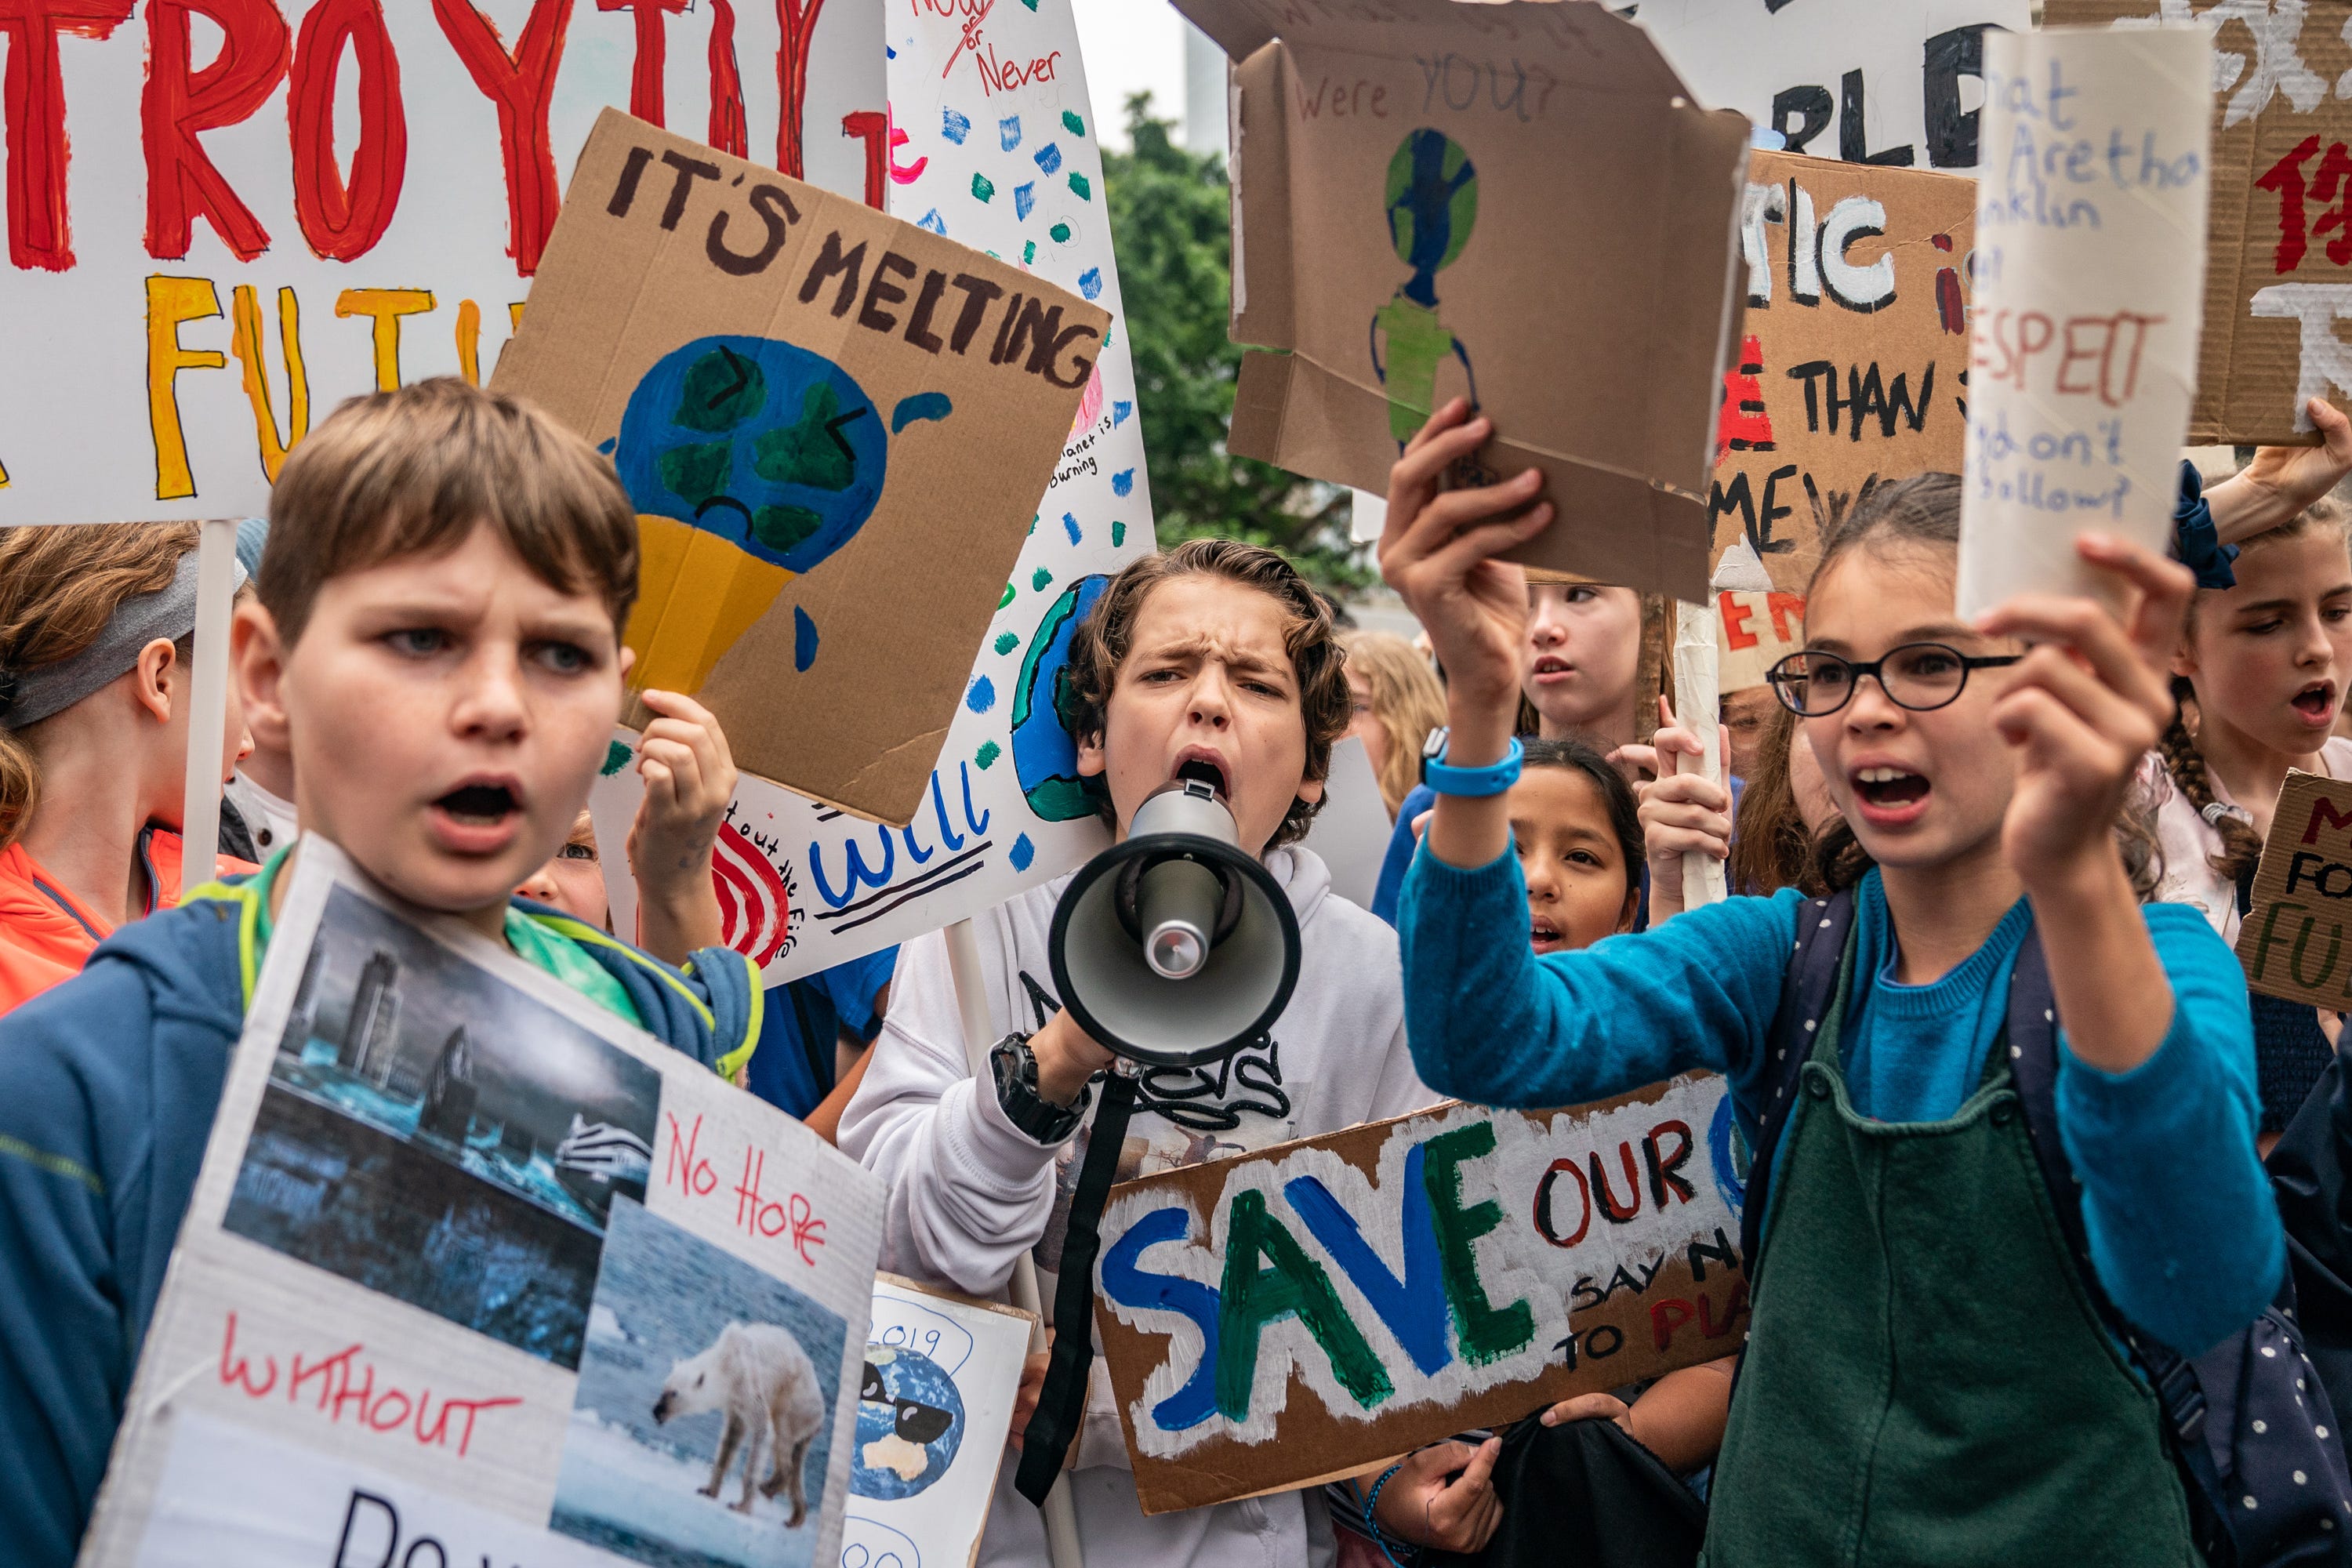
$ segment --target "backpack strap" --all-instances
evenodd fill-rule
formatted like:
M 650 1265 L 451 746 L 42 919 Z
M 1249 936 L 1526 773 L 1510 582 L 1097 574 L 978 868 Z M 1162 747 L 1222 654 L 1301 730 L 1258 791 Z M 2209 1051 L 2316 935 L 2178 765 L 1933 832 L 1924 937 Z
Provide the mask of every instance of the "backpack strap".
M 2102 1322 L 2139 1360 L 2164 1412 L 2177 1458 L 2209 1501 L 2226 1508 L 2217 1462 L 2207 1444 L 2208 1405 L 2194 1363 L 2137 1331 L 2108 1299 L 2093 1265 L 2082 1214 L 2082 1185 L 2065 1152 L 2054 1101 L 2058 1060 L 2054 992 L 2037 930 L 2028 930 L 2013 967 L 2003 1037 L 2026 1130 L 2060 1228 Z M 2210 1531 L 2200 1529 L 2200 1543 Z
M 1825 899 L 1808 900 L 1799 905 L 1796 936 L 1768 1045 L 1770 1054 L 1757 1082 L 1759 1110 L 1741 1218 L 1741 1258 L 1751 1275 L 1760 1246 L 1767 1192 L 1776 1148 L 1795 1101 L 1801 1071 L 1811 1052 L 1819 1023 L 1835 1003 L 1838 979 L 1856 911 L 1853 892 L 1845 889 Z

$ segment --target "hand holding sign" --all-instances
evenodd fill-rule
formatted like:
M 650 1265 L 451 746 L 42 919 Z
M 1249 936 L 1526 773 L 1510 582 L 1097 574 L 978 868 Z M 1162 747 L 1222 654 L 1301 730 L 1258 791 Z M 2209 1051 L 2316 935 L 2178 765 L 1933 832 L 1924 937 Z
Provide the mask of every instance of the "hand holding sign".
M 1995 727 L 2020 755 L 2020 770 L 2003 828 L 2004 852 L 2030 891 L 2068 877 L 2090 856 L 2113 858 L 2108 837 L 2142 757 L 2154 747 L 2174 710 L 2165 668 L 2185 621 L 2193 582 L 2187 569 L 2134 543 L 2090 533 L 2074 542 L 2084 568 L 2098 573 L 2130 606 L 2122 619 L 2091 597 L 2023 594 L 1979 618 L 1979 631 L 2037 644 L 2017 665 L 1991 713 Z

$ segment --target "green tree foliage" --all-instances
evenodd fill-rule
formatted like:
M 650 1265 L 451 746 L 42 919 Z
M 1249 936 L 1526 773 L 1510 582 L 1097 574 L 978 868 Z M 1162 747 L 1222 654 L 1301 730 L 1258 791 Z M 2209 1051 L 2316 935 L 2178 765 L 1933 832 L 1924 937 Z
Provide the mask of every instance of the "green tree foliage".
M 1159 541 L 1163 547 L 1201 534 L 1235 537 L 1278 549 L 1315 584 L 1334 595 L 1368 585 L 1374 573 L 1347 538 L 1349 507 L 1346 490 L 1306 480 L 1277 467 L 1229 455 L 1225 447 L 1242 350 L 1229 341 L 1230 251 L 1228 184 L 1222 157 L 1192 154 L 1171 141 L 1171 122 L 1152 117 L 1148 93 L 1128 100 L 1130 153 L 1104 152 L 1106 195 L 1125 308 Z

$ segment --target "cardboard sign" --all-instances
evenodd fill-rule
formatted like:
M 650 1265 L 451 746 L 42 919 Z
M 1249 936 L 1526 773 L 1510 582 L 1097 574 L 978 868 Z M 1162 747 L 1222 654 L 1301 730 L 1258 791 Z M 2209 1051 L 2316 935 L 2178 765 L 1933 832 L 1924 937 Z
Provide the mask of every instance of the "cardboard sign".
M 2252 990 L 2336 1011 L 2352 1010 L 2352 945 L 2346 941 L 2352 920 L 2352 784 L 2295 770 L 2287 773 L 2252 889 L 2251 910 L 2242 923 L 2235 946 Z
M 1737 1351 L 1748 1301 L 1737 1248 L 1746 1163 L 1722 1079 L 1696 1073 L 1593 1105 L 1524 1113 L 1456 1105 L 1144 1178 L 1113 1188 L 1103 1223 L 1097 1327 L 1147 1514 L 1198 1506 L 1324 1479 L 1471 1427 L 1519 1418 L 1575 1393 L 1606 1389 Z
M 1748 288 L 1741 346 L 1725 376 L 1709 506 L 1717 555 L 1744 535 L 1783 593 L 1806 591 L 1826 531 L 1874 486 L 1927 471 L 1959 472 L 1965 446 L 1969 264 L 1976 185 L 1963 177 L 1759 152 L 1751 156 L 1740 221 Z
M 1727 694 L 1766 685 L 1766 672 L 1781 658 L 1802 648 L 1804 600 L 1795 594 L 1727 591 L 1716 595 L 1721 692 Z
M 2204 330 L 2189 440 L 2201 444 L 2278 444 L 2313 439 L 2304 404 L 2315 395 L 2352 408 L 2352 351 L 2340 324 L 2352 316 L 2352 241 L 2345 230 L 2352 196 L 2343 174 L 2352 163 L 2352 5 L 2346 0 L 2294 0 L 2294 4 L 2252 5 L 2241 0 L 2047 0 L 2045 25 L 2140 26 L 2196 17 L 2211 30 L 2211 216 L 2203 301 Z
M 603 108 L 615 105 L 853 196 L 880 192 L 885 122 L 882 0 L 599 5 L 584 0 L 286 0 L 263 5 L 100 0 L 12 21 L 5 299 L 10 374 L 0 377 L 0 523 L 258 516 L 287 450 L 343 398 L 435 375 L 488 374 L 538 268 L 576 154 Z
M 1059 460 L 978 652 L 917 819 L 895 833 L 746 775 L 730 807 L 715 867 L 730 944 L 761 963 L 771 984 L 839 963 L 966 916 L 1078 866 L 1109 841 L 1078 781 L 1059 681 L 1076 620 L 1120 565 L 1154 546 L 1148 482 L 1110 232 L 1101 199 L 1101 158 L 1067 0 L 1041 0 L 1037 7 L 998 5 L 978 27 L 979 48 L 961 48 L 961 29 L 929 7 L 892 33 L 894 99 L 905 121 L 890 174 L 893 213 L 1024 265 L 1036 276 L 1076 290 L 1114 316 Z M 635 889 L 619 855 L 642 788 L 625 759 L 591 792 L 616 924 L 633 930 Z M 1008 81 L 989 59 L 1026 61 L 1025 80 Z
M 1498 435 L 1475 464 L 1492 477 L 1539 467 L 1559 521 L 1515 554 L 1530 564 L 1702 600 L 1706 582 L 1705 497 L 1712 412 L 1738 315 L 1733 232 L 1748 132 L 1738 115 L 1701 111 L 1640 29 L 1597 5 L 1396 0 L 1378 7 L 1299 8 L 1267 0 L 1179 0 L 1234 61 L 1233 339 L 1278 351 L 1244 357 L 1229 447 L 1316 479 L 1381 492 L 1401 448 L 1439 403 L 1465 393 L 1494 416 Z
M 234 1563 L 262 1568 L 436 1561 L 829 1565 L 836 1561 L 859 1413 L 858 1376 L 882 1221 L 881 1184 L 806 1130 L 452 919 L 404 914 L 314 835 L 294 868 L 79 1560 L 81 1565 Z
M 902 824 L 917 814 L 969 667 L 1089 378 L 1108 315 L 1083 300 L 925 230 L 607 111 L 580 158 L 572 203 L 553 235 L 529 317 L 499 368 L 497 389 L 528 395 L 609 451 L 638 511 L 642 593 L 625 637 L 638 655 L 630 683 L 697 694 L 725 724 L 736 762 L 747 771 L 868 816 Z
M 2163 552 L 2171 537 L 2179 448 L 2195 394 L 2209 174 L 2207 85 L 2211 48 L 2204 28 L 2189 25 L 2123 32 L 2100 29 L 1997 35 L 1987 41 L 1986 165 L 1979 182 L 1967 456 L 1957 597 L 1959 614 L 1972 618 L 2021 591 L 2104 592 L 2074 549 L 2080 533 L 2101 529 Z
M 1703 103 L 1738 110 L 1780 140 L 1787 153 L 1885 166 L 1965 170 L 1976 165 L 1984 35 L 1990 30 L 2024 31 L 2031 26 L 2030 0 L 1788 0 L 1754 5 L 1743 0 L 1642 0 L 1636 17 Z
M 1002 1305 L 927 1289 L 885 1274 L 876 1280 L 862 1379 L 842 1563 L 915 1568 L 927 1562 L 954 1568 L 976 1562 L 1030 1340 L 1031 1315 Z

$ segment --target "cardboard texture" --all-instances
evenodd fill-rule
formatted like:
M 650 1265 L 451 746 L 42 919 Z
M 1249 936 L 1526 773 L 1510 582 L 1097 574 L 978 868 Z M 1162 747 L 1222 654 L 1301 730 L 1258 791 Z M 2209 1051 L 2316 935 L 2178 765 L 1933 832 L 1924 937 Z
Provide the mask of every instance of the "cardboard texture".
M 2025 31 L 2031 25 L 2030 0 L 1781 0 L 1759 5 L 1742 0 L 1641 0 L 1636 17 L 1701 103 L 1738 110 L 1782 141 L 1782 151 L 1885 166 L 1966 170 L 1976 163 L 1982 40 L 1987 30 Z
M 861 1410 L 859 1378 L 882 1225 L 882 1184 L 800 1125 L 452 919 L 403 911 L 314 835 L 290 877 L 79 1563 L 84 1568 L 237 1563 L 252 1568 L 492 1560 L 577 1568 L 620 1560 L 811 1568 L 837 1563 Z M 751 1426 L 772 1405 L 775 1425 L 722 1445 L 730 1410 Z
M 638 657 L 629 682 L 696 694 L 724 723 L 739 767 L 857 814 L 905 825 L 919 809 L 971 664 L 1085 390 L 1109 316 L 1096 305 L 938 236 L 608 110 L 584 149 L 524 323 L 499 366 L 495 387 L 530 397 L 611 453 L 640 515 L 641 594 L 625 637 Z
M 1303 1485 L 1481 1426 L 1525 1417 L 1561 1397 L 1616 1386 L 1737 1351 L 1748 1300 L 1737 1251 L 1745 1164 L 1735 1167 L 1731 1108 L 1721 1079 L 1695 1073 L 1592 1105 L 1524 1113 L 1455 1105 L 1153 1175 L 1114 1187 L 1105 1215 L 1097 1324 L 1146 1513 L 1157 1513 Z
M 2235 946 L 2252 990 L 2337 1012 L 2352 1009 L 2352 944 L 2346 940 L 2352 922 L 2352 783 L 2297 771 L 2288 773 L 2252 888 L 2250 911 L 2242 921 Z
M 1265 0 L 1179 0 L 1179 7 L 1224 48 L 1235 63 L 1234 340 L 1276 351 L 1244 356 L 1229 447 L 1313 478 L 1381 492 L 1402 446 L 1444 399 L 1466 392 L 1495 417 L 1498 434 L 1479 460 L 1491 478 L 1538 466 L 1560 520 L 1516 553 L 1528 563 L 1700 599 L 1706 581 L 1705 486 L 1712 406 L 1738 316 L 1734 228 L 1748 127 L 1737 114 L 1701 111 L 1640 30 L 1597 5 L 1412 0 L 1310 12 Z
M 2110 594 L 2113 587 L 2082 563 L 2074 541 L 2095 529 L 2164 552 L 2171 541 L 2179 449 L 2195 397 L 2209 169 L 2206 95 L 2211 47 L 2203 27 L 2189 24 L 2137 30 L 2081 29 L 1992 36 L 1986 43 L 1985 171 L 1979 182 L 1966 464 L 1957 593 L 1958 613 L 1973 618 L 2020 593 Z
M 880 204 L 886 114 L 884 0 L 599 5 L 589 0 L 289 0 L 235 5 L 121 2 L 41 13 L 14 28 L 5 267 L 0 267 L 0 304 L 9 323 L 0 389 L 0 524 L 260 516 L 285 454 L 344 398 L 433 376 L 488 374 L 513 329 L 579 151 L 602 109 L 618 105 L 830 189 Z
M 1076 780 L 1075 743 L 1062 718 L 1060 678 L 1076 620 L 1119 566 L 1154 547 L 1149 486 L 1116 263 L 1102 195 L 1101 158 L 1068 0 L 1039 0 L 1038 5 L 997 5 L 975 27 L 977 47 L 964 47 L 963 17 L 893 13 L 890 71 L 902 144 L 889 167 L 891 211 L 962 243 L 1023 261 L 1034 276 L 1078 291 L 1114 317 L 1037 513 L 984 637 L 970 655 L 971 672 L 915 822 L 890 831 L 746 774 L 730 806 L 715 866 L 729 944 L 761 963 L 771 984 L 835 964 L 959 920 L 1081 865 L 1109 840 Z M 634 929 L 635 889 L 619 852 L 642 790 L 635 766 L 626 762 L 591 792 L 617 929 Z M 1008 85 L 993 61 L 1021 60 L 1030 79 Z
M 1033 1315 L 997 1303 L 928 1288 L 885 1273 L 875 1283 L 841 1561 L 873 1565 L 968 1564 L 976 1562 L 1030 1341 Z
M 1969 289 L 1976 184 L 1966 177 L 1758 151 L 1750 159 L 1739 227 L 1748 286 L 1740 344 L 1724 379 L 1709 506 L 1717 557 L 1744 535 L 1781 592 L 1806 591 L 1826 531 L 1874 486 L 1928 471 L 1959 472 L 1965 450 Z
M 2315 441 L 2303 405 L 2314 395 L 2352 410 L 2352 350 L 2341 325 L 2352 312 L 2352 237 L 2345 230 L 2352 195 L 2342 176 L 2352 138 L 2352 2 L 2307 0 L 2276 6 L 2183 0 L 2047 0 L 2044 26 L 2139 27 L 2194 16 L 2212 26 L 2210 217 L 2196 400 L 2187 438 L 2194 444 L 2292 444 Z

